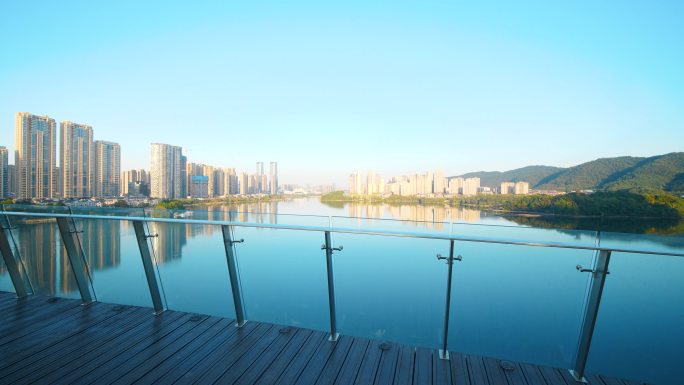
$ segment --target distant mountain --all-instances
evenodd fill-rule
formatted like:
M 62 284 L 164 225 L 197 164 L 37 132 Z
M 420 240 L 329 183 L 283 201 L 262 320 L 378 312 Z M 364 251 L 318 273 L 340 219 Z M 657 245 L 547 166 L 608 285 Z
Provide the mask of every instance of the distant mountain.
M 536 189 L 567 191 L 590 189 L 597 190 L 624 190 L 628 189 L 645 190 L 659 190 L 684 192 L 684 153 L 678 152 L 645 158 L 628 156 L 611 158 L 603 158 L 588 162 L 569 168 L 561 168 L 546 166 L 531 166 L 504 172 L 477 172 L 461 175 L 461 177 L 480 177 L 482 186 L 497 187 L 504 181 L 526 181 L 530 183 L 530 187 Z
M 490 172 L 485 171 L 468 173 L 459 176 L 464 178 L 479 177 L 483 186 L 498 187 L 501 182 L 511 181 L 515 182 L 520 181 L 524 181 L 530 183 L 530 187 L 535 185 L 545 178 L 563 171 L 563 168 L 548 166 L 537 165 L 535 166 L 528 166 L 521 168 L 503 172 L 494 171 Z

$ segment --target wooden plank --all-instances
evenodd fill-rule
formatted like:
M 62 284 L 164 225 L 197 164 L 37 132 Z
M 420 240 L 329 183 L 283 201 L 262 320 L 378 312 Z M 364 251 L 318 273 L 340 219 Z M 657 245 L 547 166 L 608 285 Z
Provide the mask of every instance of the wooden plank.
M 224 339 L 231 335 L 237 328 L 233 327 L 235 321 L 227 319 L 220 319 L 200 336 L 155 367 L 149 370 L 144 376 L 137 380 L 138 383 L 150 384 L 171 373 L 183 373 L 188 368 L 192 367 L 205 356 L 201 353 L 201 348 L 210 344 L 217 345 Z
M 4 348 L 16 341 L 21 339 L 23 344 L 28 347 L 41 342 L 43 337 L 49 336 L 59 332 L 60 336 L 65 334 L 65 329 L 74 328 L 78 328 L 82 325 L 86 325 L 101 314 L 106 308 L 106 306 L 97 306 L 97 304 L 92 304 L 84 307 L 80 306 L 72 308 L 60 313 L 61 317 L 52 317 L 48 316 L 43 320 L 30 321 L 25 324 L 13 328 L 11 332 L 0 337 L 0 349 Z
M 7 370 L 16 369 L 12 374 L 4 377 L 9 381 L 13 383 L 31 383 L 40 378 L 51 371 L 55 366 L 59 366 L 68 361 L 75 355 L 80 353 L 80 346 L 78 338 L 66 338 L 68 339 L 53 340 L 51 345 L 26 359 L 18 362 L 16 366 Z M 78 333 L 73 334 L 82 338 L 82 334 L 88 332 L 87 328 Z M 120 323 L 116 323 L 111 329 L 120 327 Z M 102 336 L 106 338 L 106 334 Z
M 481 357 L 472 355 L 465 355 L 466 360 L 468 367 L 470 379 L 472 385 L 489 385 L 489 382 L 486 373 L 485 367 Z
M 408 346 L 402 346 L 400 349 L 394 383 L 398 385 L 409 385 L 413 383 L 414 368 L 415 360 L 415 348 Z
M 41 303 L 41 301 L 29 301 L 28 302 L 17 304 L 17 309 L 6 312 L 10 315 L 3 318 L 0 328 L 0 345 L 3 341 L 10 340 L 20 332 L 27 330 L 33 330 L 37 327 L 41 327 L 51 323 L 60 318 L 74 313 L 80 310 L 81 307 L 79 302 L 68 300 L 58 300 L 54 302 L 46 303 Z
M 90 326 L 111 316 L 107 310 L 111 307 L 107 305 L 95 303 L 84 307 L 80 306 L 69 311 L 62 313 L 63 316 L 55 319 L 51 318 L 49 323 L 35 322 L 31 325 L 24 327 L 18 328 L 15 335 L 0 338 L 0 351 L 6 348 L 11 349 L 11 345 L 21 344 L 26 348 L 37 345 L 49 340 L 58 340 L 67 337 L 75 332 L 77 333 L 84 330 Z
M 30 367 L 31 371 L 25 375 L 24 379 L 28 382 L 52 375 L 55 367 L 60 369 L 93 350 L 97 348 L 105 345 L 122 333 L 142 323 L 144 319 L 141 317 L 148 313 L 139 308 L 133 308 L 129 311 L 123 311 L 109 319 L 116 318 L 110 323 L 108 319 L 104 325 L 99 324 L 89 329 L 70 338 L 60 341 L 30 358 L 35 361 Z
M 262 360 L 268 360 L 278 353 L 283 346 L 287 343 L 292 336 L 292 329 L 276 326 L 270 329 L 267 334 L 256 343 L 251 348 L 246 354 L 241 357 L 227 370 L 220 376 L 216 382 L 220 384 L 232 384 L 255 363 Z M 280 329 L 290 329 L 289 333 L 281 333 Z
M 452 379 L 452 383 L 456 385 L 470 385 L 470 379 L 466 359 L 463 354 L 454 352 L 450 352 L 450 358 Z
M 399 357 L 400 346 L 396 344 L 381 345 L 381 353 L 380 360 L 374 384 L 378 385 L 393 384 Z
M 334 383 L 342 385 L 353 384 L 360 369 L 361 364 L 364 358 L 370 342 L 369 340 L 365 339 L 355 338 L 349 352 L 337 376 L 334 380 Z
M 142 339 L 150 335 L 162 336 L 171 331 L 185 321 L 181 313 L 167 311 L 155 316 L 151 315 L 147 318 L 139 325 L 118 335 L 107 343 L 100 346 L 86 353 L 59 366 L 55 366 L 45 377 L 41 378 L 41 382 L 51 383 L 57 381 L 65 383 L 75 383 L 80 378 L 97 369 L 100 365 L 109 361 L 133 346 Z
M 519 363 L 515 362 L 509 361 L 513 366 L 513 370 L 504 370 L 504 373 L 509 385 L 533 385 L 537 383 L 528 383 L 523 371 Z
M 245 340 L 249 340 L 251 334 L 259 332 L 259 326 L 262 325 L 258 322 L 247 322 L 243 327 L 235 329 L 233 333 L 222 338 L 217 346 L 201 348 L 199 354 L 205 356 L 200 362 L 181 373 L 173 373 L 173 377 L 177 377 L 172 383 L 170 376 L 164 376 L 156 382 L 162 384 L 178 383 L 179 384 L 192 384 L 205 372 L 213 366 L 220 365 L 224 365 L 221 361 L 223 357 L 239 347 Z M 177 367 L 174 372 L 178 371 Z
M 382 353 L 380 349 L 381 341 L 375 340 L 372 339 L 367 349 L 360 367 L 359 372 L 354 383 L 356 385 L 366 385 L 373 384 L 376 377 Z
M 541 384 L 548 384 L 544 378 L 539 370 L 538 366 L 533 365 L 529 364 L 521 363 L 519 365 L 522 372 L 528 384 L 532 385 Z
M 322 333 L 316 333 L 310 330 L 300 329 L 284 350 L 279 354 L 262 374 L 255 382 L 255 384 L 273 384 L 281 375 L 294 359 L 295 356 L 303 349 L 307 346 L 316 345 L 325 338 L 328 338 Z
M 444 360 L 439 357 L 439 351 L 432 349 L 433 357 L 433 385 L 451 384 L 451 366 L 449 360 Z
M 235 384 L 254 384 L 271 364 L 275 360 L 279 357 L 282 353 L 298 335 L 309 336 L 310 334 L 307 330 L 299 328 L 283 327 L 278 330 L 281 336 L 277 338 L 275 342 L 269 347 L 267 351 L 262 354 L 257 361 L 246 370 L 235 382 Z
M 205 370 L 196 380 L 197 383 L 204 384 L 213 384 L 225 371 L 230 369 L 241 357 L 251 350 L 254 346 L 258 346 L 261 339 L 266 337 L 276 326 L 268 324 L 258 324 L 255 329 L 254 332 L 242 339 L 234 341 L 238 343 L 228 351 L 224 352 L 219 352 L 220 356 L 215 354 L 211 358 L 218 357 L 218 365 L 212 365 Z
M 323 368 L 315 383 L 318 384 L 334 384 L 342 368 L 352 351 L 354 346 L 359 344 L 358 339 L 353 337 L 351 337 L 343 341 L 337 341 L 342 343 L 335 347 L 335 349 Z
M 176 327 L 162 335 L 155 333 L 150 333 L 139 341 L 129 349 L 97 367 L 98 368 L 80 378 L 78 382 L 89 383 L 101 383 L 104 379 L 115 375 L 114 371 L 125 372 L 131 371 L 138 366 L 144 364 L 145 359 L 148 359 L 167 346 L 175 341 L 184 337 L 184 335 L 192 330 L 198 325 L 208 318 L 191 314 L 183 314 L 181 317 L 182 322 Z
M 502 369 L 498 360 L 488 357 L 482 357 L 483 362 L 487 376 L 491 385 L 506 385 L 507 383 L 506 376 L 503 369 Z
M 575 380 L 568 384 L 565 380 L 563 376 L 557 369 L 549 367 L 543 366 L 537 366 L 546 383 L 555 385 L 556 384 L 564 385 L 565 384 L 571 385 L 575 385 Z
M 2 368 L 0 372 L 5 373 L 12 371 L 20 371 L 23 367 L 28 372 L 19 375 L 30 379 L 40 373 L 40 369 L 56 361 L 73 358 L 86 349 L 86 344 L 104 343 L 115 336 L 113 332 L 122 328 L 129 322 L 136 322 L 136 313 L 132 308 L 116 312 L 110 309 L 108 314 L 104 313 L 98 323 L 93 324 L 86 328 L 73 329 L 65 329 L 70 332 L 65 338 L 44 338 L 42 344 L 27 348 L 20 342 L 14 347 L 16 351 L 5 355 L 12 358 L 7 360 L 6 366 Z
M 336 362 L 343 360 L 351 346 L 354 337 L 344 336 L 340 336 L 336 342 L 331 341 L 327 341 L 321 345 L 317 351 L 304 368 L 297 379 L 291 383 L 298 384 L 304 384 L 309 385 L 314 384 L 323 371 L 328 361 L 332 359 Z
M 307 344 L 296 354 L 283 372 L 278 378 L 275 383 L 278 384 L 290 384 L 294 383 L 311 359 L 319 350 L 330 346 L 327 333 L 319 332 L 315 331 L 311 341 L 316 343 Z
M 413 382 L 416 384 L 432 384 L 432 352 L 425 348 L 416 348 L 415 364 L 414 369 L 414 378 Z
M 184 332 L 181 327 L 174 331 L 172 338 L 167 344 L 159 341 L 145 349 L 134 358 L 133 364 L 127 365 L 127 370 L 124 372 L 118 372 L 107 374 L 107 381 L 113 384 L 129 384 L 137 381 L 148 372 L 153 369 L 188 344 L 197 338 L 219 321 L 218 317 L 208 317 L 195 321 L 191 321 L 182 326 L 189 326 L 187 332 Z M 196 322 L 194 326 L 191 323 Z

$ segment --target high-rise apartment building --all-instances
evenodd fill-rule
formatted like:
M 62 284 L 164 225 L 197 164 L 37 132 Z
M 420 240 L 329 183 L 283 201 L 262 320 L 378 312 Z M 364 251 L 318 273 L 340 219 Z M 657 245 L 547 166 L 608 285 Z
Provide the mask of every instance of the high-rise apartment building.
M 513 194 L 515 191 L 515 183 L 513 182 L 501 182 L 500 185 L 499 193 L 502 194 Z
M 8 196 L 8 183 L 7 179 L 8 175 L 8 152 L 6 147 L 0 145 L 0 199 L 3 199 Z
M 103 141 L 94 141 L 95 155 L 95 169 L 94 196 L 99 197 L 116 197 L 121 195 L 120 175 L 121 152 L 119 143 Z
M 270 162 L 270 170 L 269 191 L 271 195 L 273 195 L 277 194 L 279 190 L 278 175 L 278 169 L 277 162 Z
M 7 197 L 16 196 L 17 190 L 16 184 L 17 182 L 16 173 L 16 169 L 15 165 L 9 164 L 7 166 L 7 175 L 6 179 L 7 185 L 6 190 L 7 188 Z
M 480 178 L 475 177 L 473 178 L 465 178 L 462 190 L 462 195 L 467 196 L 477 195 L 479 187 L 480 187 Z
M 434 173 L 433 186 L 433 191 L 431 191 L 435 194 L 440 195 L 444 194 L 445 190 L 445 183 L 444 174 L 442 170 L 438 170 Z
M 182 198 L 182 186 L 181 179 L 183 175 L 181 171 L 181 167 L 182 147 L 170 145 L 169 144 L 153 143 L 151 146 L 151 166 L 150 173 L 151 177 L 150 196 L 154 198 L 169 199 L 177 199 Z
M 249 183 L 249 175 L 245 172 L 241 172 L 239 176 L 239 193 L 242 195 L 248 194 L 249 190 L 248 191 Z
M 128 170 L 121 173 L 120 186 L 121 195 L 129 195 L 130 193 L 129 189 L 132 184 L 138 184 L 135 186 L 137 190 L 144 186 L 146 190 L 145 191 L 149 190 L 150 179 L 149 172 L 143 169 L 134 170 Z
M 27 112 L 20 112 L 15 114 L 15 157 L 17 198 L 21 199 L 34 198 L 53 198 L 55 191 L 56 145 L 56 125 L 55 120 L 47 116 L 41 116 L 33 115 Z
M 529 192 L 529 183 L 527 182 L 516 182 L 514 186 L 514 194 L 519 195 L 527 195 Z
M 88 125 L 75 123 L 68 121 L 64 121 L 60 123 L 60 151 L 61 196 L 63 198 L 77 198 L 93 196 L 94 176 L 93 132 L 92 127 Z
M 180 190 L 181 188 L 180 195 L 181 197 L 186 198 L 189 194 L 189 188 L 187 182 L 187 157 L 183 155 L 181 155 L 180 160 L 181 185 Z

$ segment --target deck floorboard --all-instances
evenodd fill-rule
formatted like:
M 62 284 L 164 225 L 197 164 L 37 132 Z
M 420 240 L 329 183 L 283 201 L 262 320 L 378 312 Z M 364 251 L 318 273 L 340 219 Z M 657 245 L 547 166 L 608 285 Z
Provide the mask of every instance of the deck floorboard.
M 78 300 L 31 296 L 17 300 L 14 293 L 0 292 L 0 384 L 72 384 L 271 384 L 444 385 L 576 385 L 568 370 L 517 362 L 503 363 L 500 359 L 451 352 L 449 361 L 440 359 L 438 350 L 343 335 L 335 342 L 328 341 L 328 333 L 301 328 L 250 321 L 239 329 L 231 319 L 168 310 L 156 316 L 147 308 L 101 303 L 84 306 Z M 636 385 L 641 383 L 595 375 L 587 375 L 589 385 Z

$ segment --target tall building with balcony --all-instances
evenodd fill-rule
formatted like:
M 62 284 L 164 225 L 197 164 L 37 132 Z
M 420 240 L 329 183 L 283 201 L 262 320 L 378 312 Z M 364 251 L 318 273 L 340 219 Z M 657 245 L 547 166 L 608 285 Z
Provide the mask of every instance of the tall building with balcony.
M 479 187 L 480 187 L 480 178 L 475 177 L 473 178 L 465 178 L 462 191 L 462 195 L 467 196 L 477 195 Z
M 8 183 L 7 179 L 8 175 L 8 152 L 6 147 L 0 145 L 0 199 L 4 198 L 8 196 Z
M 244 195 L 248 194 L 249 190 L 248 191 L 249 185 L 249 175 L 245 172 L 241 172 L 239 176 L 239 194 Z
M 103 141 L 94 141 L 95 155 L 95 171 L 94 196 L 99 197 L 117 197 L 121 195 L 120 182 L 120 173 L 121 155 L 120 146 L 118 143 Z
M 182 183 L 181 179 L 184 175 L 181 171 L 181 166 L 182 148 L 179 146 L 175 146 L 167 144 L 153 143 L 151 146 L 151 167 L 150 172 L 151 178 L 150 195 L 152 198 L 169 199 L 178 199 L 182 198 Z
M 61 165 L 60 169 L 62 186 L 61 193 L 61 198 L 74 198 L 89 197 L 93 196 L 94 181 L 93 131 L 91 126 L 63 120 L 60 124 L 60 159 Z
M 272 196 L 273 195 L 277 194 L 279 189 L 278 174 L 278 169 L 277 162 L 270 162 L 270 167 L 269 188 L 269 192 Z
M 56 147 L 56 125 L 55 120 L 47 116 L 41 116 L 33 115 L 27 112 L 20 112 L 15 114 L 15 162 L 17 198 L 21 199 L 38 198 L 53 198 L 55 191 Z

